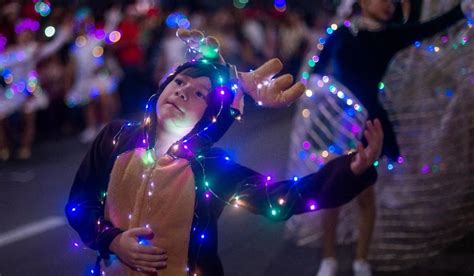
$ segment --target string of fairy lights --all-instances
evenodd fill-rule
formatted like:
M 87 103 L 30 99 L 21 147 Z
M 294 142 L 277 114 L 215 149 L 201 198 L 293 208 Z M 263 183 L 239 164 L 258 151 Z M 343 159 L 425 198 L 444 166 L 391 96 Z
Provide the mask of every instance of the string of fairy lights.
M 212 118 L 209 124 L 189 138 L 178 141 L 171 146 L 169 154 L 175 157 L 177 152 L 183 149 L 190 154 L 192 160 L 197 161 L 202 170 L 204 189 L 203 195 L 208 202 L 214 198 L 223 202 L 227 205 L 237 208 L 246 205 L 245 201 L 246 195 L 237 193 L 228 200 L 222 198 L 213 189 L 213 184 L 208 181 L 204 164 L 204 160 L 217 157 L 206 157 L 202 155 L 196 155 L 186 144 L 194 138 L 200 136 L 219 120 L 224 106 L 224 98 L 229 90 L 235 95 L 240 88 L 236 82 L 225 83 L 222 77 L 218 76 L 220 86 L 214 89 L 213 93 L 218 93 L 222 96 L 221 103 L 218 113 Z M 327 76 L 323 76 L 323 78 L 317 82 L 318 86 L 327 90 L 355 111 L 360 113 L 364 111 L 363 107 L 354 101 Z M 268 192 L 268 188 L 271 184 L 272 178 L 270 175 L 263 178 L 263 182 L 257 183 L 249 179 L 244 180 L 245 186 L 252 185 L 265 185 L 266 197 L 269 208 L 269 215 L 277 217 L 279 214 L 279 206 L 284 206 L 287 202 L 286 196 L 282 196 L 273 203 Z M 151 179 L 156 163 L 153 145 L 150 146 L 148 134 L 146 131 L 141 145 L 146 149 L 141 159 L 146 166 L 145 172 L 141 175 L 143 179 Z M 202 53 L 210 59 L 214 58 L 219 49 L 208 49 L 188 47 L 188 50 L 191 55 Z M 140 125 L 141 123 L 127 122 L 114 137 L 112 143 L 115 147 L 118 144 L 121 134 L 125 128 Z M 150 117 L 152 108 L 149 104 L 153 98 L 150 98 L 149 102 L 146 106 L 145 116 L 143 120 L 143 125 L 148 128 L 152 121 Z M 319 61 L 319 57 L 315 55 L 308 60 L 307 65 L 310 68 L 314 67 Z M 318 203 L 314 200 L 308 200 L 307 206 L 310 211 L 318 210 Z M 440 47 L 432 45 L 428 45 L 425 49 L 430 52 L 437 53 L 441 51 Z M 302 72 L 302 83 L 307 84 L 310 74 L 308 69 Z M 318 50 L 322 50 L 326 41 L 326 37 L 319 37 L 317 46 Z M 153 197 L 155 185 L 153 181 L 150 180 L 147 195 Z M 339 27 L 335 24 L 331 24 L 326 30 L 326 34 L 330 35 Z M 192 62 L 213 65 L 207 58 L 197 60 L 195 58 Z M 199 235 L 202 244 L 207 237 L 206 228 Z M 468 41 L 467 37 L 463 37 L 457 47 L 465 45 Z M 300 179 L 296 175 L 293 179 L 295 184 L 291 187 L 297 189 L 297 184 Z M 256 85 L 259 89 L 269 84 L 268 80 Z M 104 204 L 107 194 L 105 190 L 101 194 L 101 202 Z M 305 93 L 307 97 L 311 98 L 314 92 L 308 89 Z M 382 81 L 378 86 L 381 91 L 385 89 L 385 85 Z M 443 36 L 441 39 L 443 44 L 448 43 L 449 39 Z M 394 164 L 390 163 L 386 166 L 388 170 L 393 170 Z M 397 161 L 400 165 L 404 162 L 404 158 L 400 156 Z M 421 49 L 422 43 L 417 41 L 414 46 Z M 223 161 L 224 163 L 230 161 L 230 157 L 226 156 Z M 349 27 L 351 23 L 346 20 L 344 26 Z M 75 213 L 79 207 L 77 206 L 70 210 Z M 237 117 L 232 114 L 236 120 L 240 120 L 240 113 Z M 79 248 L 79 243 L 75 242 L 72 244 Z M 380 161 L 376 161 L 373 166 L 378 166 Z M 101 226 L 101 219 L 99 219 L 96 224 Z M 323 158 L 328 156 L 327 151 L 326 154 L 322 153 Z M 140 241 L 141 244 L 146 244 L 146 241 Z M 149 223 L 144 226 L 149 228 Z M 93 275 L 95 270 L 90 270 Z M 223 89 L 225 87 L 230 87 L 230 89 Z M 130 220 L 132 215 L 128 214 Z M 194 188 L 198 190 L 199 186 Z M 190 271 L 187 267 L 186 271 Z
M 214 88 L 213 92 L 221 96 L 221 100 L 219 110 L 211 119 L 209 124 L 189 137 L 175 142 L 170 148 L 167 154 L 173 157 L 178 156 L 178 152 L 184 150 L 189 159 L 197 162 L 202 170 L 202 178 L 203 188 L 202 194 L 205 200 L 209 202 L 214 198 L 229 206 L 237 208 L 246 206 L 245 200 L 248 195 L 236 193 L 229 199 L 222 198 L 217 192 L 213 190 L 213 184 L 207 178 L 204 161 L 210 159 L 221 158 L 224 164 L 232 160 L 228 156 L 222 157 L 209 157 L 199 154 L 195 154 L 193 150 L 186 144 L 196 137 L 201 137 L 204 132 L 208 131 L 210 127 L 218 122 L 221 117 L 224 106 L 224 98 L 229 93 L 237 94 L 240 88 L 236 80 L 225 81 L 220 74 L 217 78 L 219 85 Z M 145 166 L 142 176 L 143 180 L 147 181 L 147 190 L 146 195 L 152 197 L 154 193 L 155 184 L 152 179 L 156 164 L 154 145 L 150 145 L 150 138 L 146 130 L 150 127 L 152 121 L 151 117 L 153 114 L 152 99 L 158 95 L 153 95 L 149 100 L 147 104 L 144 118 L 142 123 L 136 122 L 128 122 L 122 126 L 118 132 L 113 138 L 112 145 L 117 146 L 120 140 L 121 135 L 126 128 L 143 125 L 145 130 L 143 140 L 141 141 L 142 147 L 146 149 L 143 153 L 141 160 Z M 265 186 L 266 198 L 269 207 L 268 212 L 269 216 L 277 218 L 280 214 L 280 208 L 284 206 L 287 202 L 287 197 L 294 189 L 298 189 L 298 184 L 299 178 L 295 176 L 293 179 L 293 184 L 286 194 L 274 200 L 270 196 L 268 188 L 272 183 L 272 176 L 254 178 L 243 179 L 242 189 L 251 186 L 258 187 L 261 185 Z M 204 58 L 191 60 L 191 63 L 212 66 L 217 72 L 217 68 L 212 62 L 212 58 L 215 58 L 219 49 L 214 49 L 205 43 L 203 38 L 200 45 L 206 47 L 189 47 L 188 50 L 191 55 L 203 54 Z M 314 211 L 319 208 L 316 200 L 310 199 L 307 203 L 308 211 Z M 206 226 L 198 235 L 200 242 L 199 247 L 201 247 L 208 235 Z M 241 120 L 241 114 L 231 109 L 230 111 L 233 118 L 239 121 Z M 101 205 L 103 205 L 107 196 L 107 192 L 103 190 L 100 194 Z M 270 80 L 263 80 L 258 85 L 259 89 L 270 84 Z M 100 228 L 102 218 L 97 219 L 98 231 L 106 231 L 108 227 Z M 71 209 L 71 212 L 76 212 L 80 206 L 76 206 Z M 144 245 L 149 244 L 144 239 L 139 242 Z M 74 247 L 79 247 L 79 242 L 73 242 Z M 129 214 L 129 220 L 132 219 L 132 214 Z M 149 228 L 149 223 L 144 225 Z M 146 209 L 150 212 L 150 206 Z M 94 274 L 94 268 L 90 272 Z M 196 186 L 197 191 L 200 187 Z M 185 271 L 189 271 L 188 267 Z M 195 231 L 196 227 L 192 229 Z

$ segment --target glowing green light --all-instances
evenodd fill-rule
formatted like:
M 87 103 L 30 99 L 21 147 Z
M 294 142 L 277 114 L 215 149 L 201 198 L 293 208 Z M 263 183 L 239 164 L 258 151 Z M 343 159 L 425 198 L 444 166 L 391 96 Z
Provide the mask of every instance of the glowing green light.
M 145 154 L 142 156 L 142 160 L 145 165 L 153 164 L 155 162 L 153 156 L 152 150 L 147 150 Z
M 217 57 L 218 57 L 218 48 L 213 47 L 209 45 L 204 45 L 201 47 L 201 51 L 202 53 L 205 58 L 214 59 Z
M 271 212 L 272 215 L 275 216 L 277 215 L 277 211 L 274 209 L 272 209 Z
M 8 99 L 11 99 L 13 97 L 13 93 L 12 89 L 7 89 L 5 93 L 5 97 Z
M 205 184 L 206 187 L 210 186 L 209 185 L 208 181 L 206 181 Z
M 376 167 L 379 165 L 379 161 L 376 161 L 372 164 Z
M 247 5 L 244 3 L 239 2 L 241 1 L 235 0 L 233 1 L 234 7 L 235 7 L 239 9 L 241 9 L 245 7 Z
M 378 87 L 380 90 L 384 89 L 385 86 L 383 82 L 379 82 Z
M 308 65 L 311 67 L 314 67 L 316 63 L 315 62 L 315 61 L 311 59 L 308 61 Z
M 305 71 L 305 72 L 302 73 L 302 77 L 305 79 L 309 79 L 309 73 Z

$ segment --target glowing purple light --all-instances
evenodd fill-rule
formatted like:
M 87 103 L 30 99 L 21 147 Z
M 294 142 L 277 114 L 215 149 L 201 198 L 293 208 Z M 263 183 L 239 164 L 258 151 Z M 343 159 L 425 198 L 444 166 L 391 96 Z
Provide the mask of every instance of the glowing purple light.
M 404 163 L 404 158 L 401 156 L 400 155 L 397 159 L 397 162 L 400 164 Z
M 76 242 L 75 242 L 72 244 L 76 247 L 79 247 L 79 244 Z
M 356 134 L 360 133 L 361 129 L 358 125 L 354 124 L 351 126 L 351 132 L 355 134 Z
M 306 151 L 307 150 L 311 147 L 311 145 L 308 141 L 304 141 L 303 143 L 303 147 Z
M 27 30 L 34 32 L 38 30 L 40 25 L 39 26 L 39 22 L 28 18 L 20 21 L 15 27 L 15 31 L 16 33 L 20 33 L 24 31 L 29 31 Z
M 422 175 L 423 174 L 426 174 L 430 172 L 430 168 L 429 165 L 424 164 L 421 170 Z

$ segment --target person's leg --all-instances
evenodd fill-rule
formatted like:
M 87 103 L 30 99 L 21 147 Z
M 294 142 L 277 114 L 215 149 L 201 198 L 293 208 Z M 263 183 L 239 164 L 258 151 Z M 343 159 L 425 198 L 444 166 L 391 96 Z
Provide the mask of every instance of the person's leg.
M 323 258 L 321 262 L 317 276 L 332 276 L 336 275 L 337 270 L 336 251 L 336 243 L 338 218 L 339 212 L 339 208 L 334 208 L 321 211 L 322 215 L 323 239 L 323 245 L 322 252 Z
M 9 147 L 6 133 L 7 127 L 6 129 L 7 120 L 5 117 L 4 119 L 0 119 L 0 161 L 5 161 L 9 159 L 10 155 Z
M 102 127 L 106 124 L 110 122 L 115 116 L 117 112 L 117 107 L 114 94 L 108 94 L 104 93 L 99 98 L 101 118 L 101 125 Z
M 31 158 L 31 148 L 35 137 L 36 131 L 36 112 L 23 112 L 22 114 L 24 127 L 20 141 L 20 147 L 18 153 L 18 158 L 25 160 Z
M 83 143 L 88 143 L 92 141 L 95 137 L 97 133 L 96 132 L 97 123 L 98 123 L 96 108 L 96 103 L 92 100 L 84 109 L 84 115 L 86 126 L 85 130 L 81 133 L 80 137 L 80 141 Z
M 359 234 L 357 243 L 356 254 L 356 258 L 353 266 L 355 275 L 371 275 L 370 266 L 367 261 L 374 226 L 375 222 L 376 212 L 375 195 L 374 186 L 371 186 L 362 193 L 357 197 L 357 201 L 360 208 L 360 213 L 358 229 L 359 229 Z

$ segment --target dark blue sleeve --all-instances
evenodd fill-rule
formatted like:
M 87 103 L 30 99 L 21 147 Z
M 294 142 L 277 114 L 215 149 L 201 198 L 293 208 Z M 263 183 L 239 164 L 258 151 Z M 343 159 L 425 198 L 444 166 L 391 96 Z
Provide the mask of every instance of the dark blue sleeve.
M 414 43 L 415 41 L 424 39 L 432 36 L 453 25 L 457 22 L 464 18 L 464 15 L 459 4 L 454 8 L 442 15 L 426 22 L 422 23 L 416 23 L 391 26 L 381 33 L 381 39 L 387 42 L 387 47 L 393 47 L 395 52 Z
M 339 36 L 340 32 L 341 33 L 341 32 L 340 28 L 331 35 L 327 36 L 323 49 L 319 54 L 318 56 L 319 60 L 318 61 L 315 65 L 313 69 L 312 73 L 314 73 L 322 75 L 329 74 L 330 67 L 330 63 L 332 59 L 332 55 L 337 42 L 338 42 Z
M 113 143 L 114 136 L 118 133 L 125 123 L 121 120 L 108 124 L 98 135 L 83 160 L 76 174 L 65 209 L 66 216 L 70 225 L 78 232 L 85 245 L 95 250 L 99 250 L 100 254 L 105 257 L 109 254 L 108 248 L 113 239 L 123 231 L 113 226 L 112 223 L 104 219 L 104 205 L 109 178 L 109 175 L 113 165 L 116 147 Z

